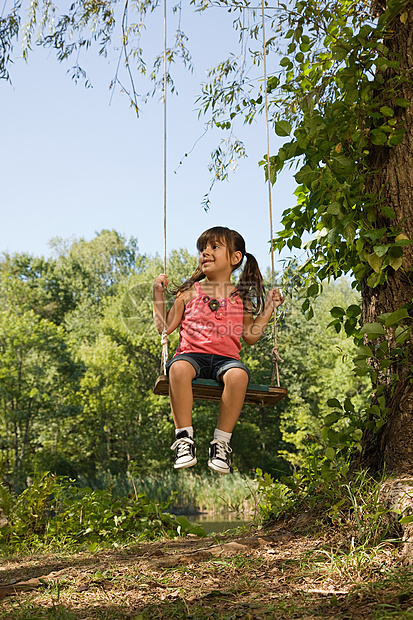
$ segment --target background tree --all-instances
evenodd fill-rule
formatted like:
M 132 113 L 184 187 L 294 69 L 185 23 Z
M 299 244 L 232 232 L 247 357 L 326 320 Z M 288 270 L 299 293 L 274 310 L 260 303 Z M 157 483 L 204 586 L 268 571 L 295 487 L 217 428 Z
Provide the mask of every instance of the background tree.
M 133 272 L 118 277 L 115 286 L 103 287 L 97 301 L 91 300 L 92 313 L 84 315 L 82 279 L 66 277 L 64 299 L 76 300 L 78 304 L 58 305 L 59 325 L 43 318 L 28 307 L 42 308 L 41 300 L 48 300 L 49 280 L 27 265 L 43 264 L 40 259 L 17 254 L 7 258 L 6 265 L 13 264 L 13 274 L 5 268 L 2 292 L 5 305 L 15 308 L 1 314 L 0 388 L 2 397 L 0 421 L 3 456 L 9 459 L 13 480 L 21 481 L 36 468 L 51 470 L 93 486 L 101 486 L 123 479 L 132 461 L 142 476 L 169 470 L 173 429 L 168 399 L 153 396 L 152 389 L 161 367 L 160 340 L 152 319 L 152 281 L 162 269 L 161 259 L 137 255 Z M 352 343 L 326 325 L 332 320 L 327 308 L 359 299 L 346 281 L 327 287 L 314 305 L 314 316 L 308 323 L 299 308 L 307 289 L 299 286 L 300 278 L 294 270 L 287 277 L 291 290 L 279 328 L 280 350 L 285 362 L 280 372 L 291 396 L 276 408 L 245 407 L 234 436 L 235 465 L 245 474 L 259 466 L 276 477 L 289 472 L 292 465 L 299 465 L 303 440 L 307 434 L 319 432 L 327 411 L 325 401 L 331 396 L 342 398 L 360 392 L 359 399 L 363 399 L 363 379 L 354 379 L 342 357 L 351 356 Z M 272 373 L 271 335 L 269 331 L 255 347 L 243 347 L 242 356 L 252 371 L 254 381 L 267 383 Z M 197 400 L 194 407 L 194 420 L 200 453 L 206 453 L 217 419 L 217 404 Z M 171 279 L 178 284 L 194 269 L 197 258 L 186 251 L 173 251 L 169 261 Z M 51 261 L 52 273 L 70 273 L 65 264 L 67 254 Z M 177 346 L 178 332 L 169 337 L 170 356 Z M 111 263 L 107 261 L 108 276 L 98 269 L 100 281 L 110 281 Z M 99 264 L 99 257 L 92 253 L 87 264 Z M 99 236 L 88 247 L 99 251 Z M 207 472 L 206 461 L 199 466 Z
M 68 397 L 75 388 L 78 375 L 76 366 L 73 362 L 64 341 L 63 330 L 52 323 L 40 318 L 32 311 L 17 315 L 4 310 L 0 315 L 0 350 L 1 354 L 0 375 L 2 445 L 3 453 L 10 463 L 16 479 L 24 472 L 30 471 L 35 450 L 42 446 L 44 428 L 58 433 L 58 421 L 72 411 Z

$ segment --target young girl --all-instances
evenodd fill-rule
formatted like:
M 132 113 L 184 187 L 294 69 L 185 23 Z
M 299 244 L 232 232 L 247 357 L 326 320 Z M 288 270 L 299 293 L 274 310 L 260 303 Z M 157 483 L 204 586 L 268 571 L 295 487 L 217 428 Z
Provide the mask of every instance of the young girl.
M 160 334 L 165 328 L 168 335 L 180 325 L 179 344 L 174 356 L 167 364 L 171 408 L 176 430 L 176 440 L 170 448 L 175 450 L 174 469 L 192 467 L 196 462 L 196 452 L 193 438 L 192 415 L 193 396 L 191 383 L 196 377 L 220 380 L 224 386 L 220 403 L 217 427 L 210 445 L 208 466 L 216 472 L 226 474 L 230 471 L 229 456 L 232 450 L 229 445 L 232 433 L 240 414 L 250 377 L 249 369 L 240 361 L 241 337 L 249 345 L 256 343 L 262 335 L 272 315 L 274 306 L 278 307 L 284 300 L 278 288 L 272 288 L 265 297 L 262 277 L 256 259 L 245 251 L 245 241 L 239 233 L 224 227 L 214 227 L 204 232 L 196 242 L 199 253 L 198 266 L 190 278 L 175 290 L 176 300 L 164 319 L 164 291 L 168 285 L 168 276 L 162 273 L 155 279 L 153 313 L 156 326 Z M 237 286 L 231 284 L 231 273 L 241 266 L 245 256 L 246 261 Z

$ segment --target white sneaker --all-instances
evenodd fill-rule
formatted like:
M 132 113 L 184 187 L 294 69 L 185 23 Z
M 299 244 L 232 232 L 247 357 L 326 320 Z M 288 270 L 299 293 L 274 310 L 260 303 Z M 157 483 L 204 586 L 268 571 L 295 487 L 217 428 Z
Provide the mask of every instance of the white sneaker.
M 222 474 L 226 474 L 230 473 L 230 453 L 233 451 L 227 442 L 215 439 L 210 443 L 209 454 L 208 467 L 214 471 Z
M 172 444 L 171 449 L 175 450 L 174 469 L 189 468 L 197 463 L 195 446 L 194 441 L 189 435 L 186 430 L 177 434 L 176 441 Z

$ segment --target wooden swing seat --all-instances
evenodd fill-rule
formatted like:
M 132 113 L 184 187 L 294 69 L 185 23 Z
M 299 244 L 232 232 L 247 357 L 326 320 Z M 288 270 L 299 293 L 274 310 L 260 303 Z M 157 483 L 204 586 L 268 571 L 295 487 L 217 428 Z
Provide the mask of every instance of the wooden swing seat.
M 277 403 L 287 395 L 287 389 L 280 387 L 274 387 L 258 384 L 249 384 L 245 397 L 244 404 L 254 404 L 262 406 L 271 406 Z M 217 381 L 208 379 L 194 379 L 192 383 L 194 399 L 208 400 L 213 401 L 219 401 L 223 390 L 223 384 Z M 169 379 L 167 375 L 160 375 L 156 381 L 153 392 L 157 395 L 169 396 Z

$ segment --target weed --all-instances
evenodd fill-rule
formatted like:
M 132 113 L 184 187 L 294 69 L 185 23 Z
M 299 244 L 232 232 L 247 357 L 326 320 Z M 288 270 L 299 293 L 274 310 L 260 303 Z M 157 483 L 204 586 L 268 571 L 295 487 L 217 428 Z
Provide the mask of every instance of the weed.
M 11 610 L 10 607 L 4 614 L 0 611 L 0 619 L 9 620 L 75 620 L 76 617 L 74 613 L 66 610 L 62 605 L 57 605 L 53 604 L 52 607 L 47 608 L 42 606 L 33 605 L 32 603 L 20 603 Z
M 207 511 L 212 513 L 231 512 L 239 515 L 252 512 L 254 505 L 246 498 L 248 486 L 255 485 L 254 481 L 236 472 L 229 476 L 217 476 L 212 473 L 200 475 L 187 470 L 175 471 L 168 471 L 158 475 L 141 478 L 132 464 L 128 473 L 128 479 L 130 487 L 126 486 L 122 492 L 130 492 L 132 487 L 139 493 L 143 493 L 153 501 L 164 502 L 173 494 L 170 509 L 176 512 L 182 511 L 189 512 Z
M 111 490 L 93 490 L 89 488 L 78 488 L 66 479 L 46 473 L 34 476 L 31 486 L 19 495 L 15 495 L 12 490 L 5 486 L 1 487 L 3 512 L 3 518 L 0 530 L 0 545 L 5 553 L 31 551 L 49 548 L 60 548 L 83 544 L 93 545 L 95 549 L 100 545 L 118 546 L 122 543 L 136 542 L 142 539 L 153 539 L 160 536 L 170 537 L 192 533 L 201 536 L 205 534 L 199 525 L 192 526 L 185 517 L 176 517 L 166 511 L 172 498 L 161 504 L 151 501 L 143 494 L 115 498 Z
M 268 474 L 256 469 L 258 487 L 255 499 L 256 508 L 255 523 L 264 522 L 287 517 L 293 514 L 307 512 L 314 515 L 313 525 L 319 530 L 322 526 L 334 524 L 346 530 L 350 548 L 366 549 L 378 545 L 391 537 L 392 542 L 398 541 L 398 526 L 390 509 L 382 506 L 379 497 L 383 479 L 376 480 L 364 471 L 350 472 L 348 467 L 341 466 L 340 462 L 333 462 L 320 454 L 314 452 L 305 459 L 301 472 L 277 482 Z

